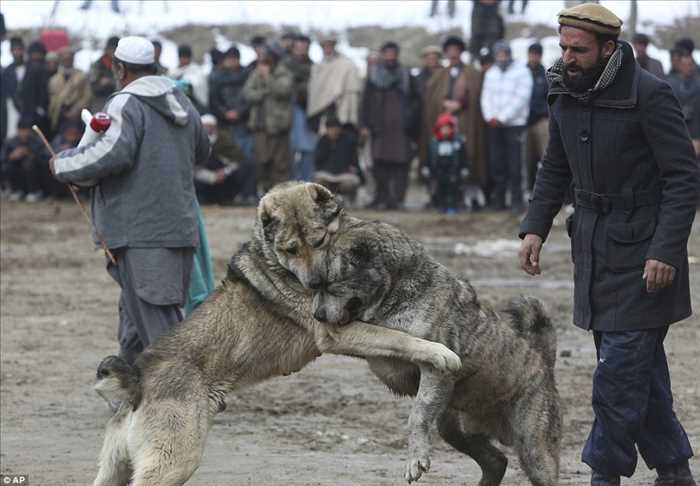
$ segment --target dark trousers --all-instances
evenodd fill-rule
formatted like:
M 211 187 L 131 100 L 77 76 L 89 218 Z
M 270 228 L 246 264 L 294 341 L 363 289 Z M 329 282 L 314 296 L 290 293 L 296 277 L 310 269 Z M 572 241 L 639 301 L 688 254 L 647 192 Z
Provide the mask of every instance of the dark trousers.
M 227 176 L 225 180 L 219 184 L 206 184 L 195 180 L 195 187 L 198 200 L 203 204 L 231 204 L 237 196 L 242 197 L 248 197 L 250 192 L 246 191 L 255 180 L 255 166 L 253 163 L 245 162 L 241 164 L 237 170 Z
M 582 460 L 597 472 L 612 476 L 632 476 L 637 463 L 637 448 L 649 469 L 678 463 L 692 457 L 693 453 L 685 432 L 674 412 L 669 372 L 663 343 L 668 327 L 658 329 L 618 332 L 594 332 L 598 363 L 593 380 L 593 406 L 595 417 L 592 429 L 582 454 Z
M 374 160 L 373 169 L 376 185 L 375 195 L 373 205 L 381 208 L 392 209 L 397 209 L 403 204 L 408 187 L 410 163 L 380 160 Z
M 48 195 L 52 193 L 52 189 L 54 184 L 49 170 L 47 161 L 37 157 L 25 157 L 24 159 L 13 161 L 7 161 L 4 172 L 10 186 L 13 191 L 20 191 L 26 194 L 41 191 Z
M 510 189 L 512 207 L 522 207 L 524 204 L 523 200 L 522 181 L 524 142 L 527 128 L 519 125 L 518 127 L 498 127 L 489 129 L 489 171 L 491 182 L 491 206 L 498 209 L 506 208 L 505 203 L 506 189 Z

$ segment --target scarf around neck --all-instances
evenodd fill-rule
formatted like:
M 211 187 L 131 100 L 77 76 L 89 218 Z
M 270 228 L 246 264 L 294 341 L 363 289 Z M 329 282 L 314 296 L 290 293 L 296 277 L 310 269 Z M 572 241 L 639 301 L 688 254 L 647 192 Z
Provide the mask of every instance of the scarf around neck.
M 546 77 L 550 87 L 549 94 L 567 94 L 579 101 L 584 103 L 588 103 L 594 95 L 602 91 L 611 85 L 620 69 L 622 65 L 623 55 L 621 47 L 619 43 L 607 63 L 594 87 L 583 92 L 571 92 L 563 81 L 565 65 L 562 58 L 558 59 L 551 68 L 546 71 Z

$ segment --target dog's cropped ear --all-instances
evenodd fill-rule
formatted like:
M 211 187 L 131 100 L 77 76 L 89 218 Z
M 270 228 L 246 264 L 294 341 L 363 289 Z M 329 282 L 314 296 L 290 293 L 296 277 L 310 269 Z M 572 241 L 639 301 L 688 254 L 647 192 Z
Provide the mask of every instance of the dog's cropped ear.
M 271 242 L 274 240 L 274 234 L 277 228 L 278 222 L 272 215 L 270 210 L 268 206 L 268 202 L 264 197 L 260 203 L 258 210 L 258 218 L 260 221 L 263 232 L 264 237 L 266 241 Z
M 308 183 L 307 189 L 312 199 L 315 202 L 320 205 L 324 205 L 334 199 L 334 194 L 330 190 L 323 186 L 319 184 L 313 183 Z

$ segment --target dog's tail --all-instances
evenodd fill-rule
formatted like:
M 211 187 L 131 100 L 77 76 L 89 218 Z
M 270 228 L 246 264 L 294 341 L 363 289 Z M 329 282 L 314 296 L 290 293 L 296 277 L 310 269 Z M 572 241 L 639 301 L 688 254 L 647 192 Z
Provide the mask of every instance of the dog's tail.
M 108 356 L 102 360 L 97 369 L 97 381 L 94 388 L 101 397 L 106 400 L 111 407 L 115 407 L 115 404 L 123 403 L 127 403 L 135 410 L 140 403 L 142 394 L 141 375 L 140 369 L 128 363 L 122 358 L 117 356 Z
M 511 323 L 516 332 L 533 345 L 541 354 L 546 364 L 550 367 L 554 367 L 556 359 L 556 329 L 546 311 L 543 303 L 538 298 L 521 296 L 520 298 L 513 299 L 503 312 L 511 316 Z

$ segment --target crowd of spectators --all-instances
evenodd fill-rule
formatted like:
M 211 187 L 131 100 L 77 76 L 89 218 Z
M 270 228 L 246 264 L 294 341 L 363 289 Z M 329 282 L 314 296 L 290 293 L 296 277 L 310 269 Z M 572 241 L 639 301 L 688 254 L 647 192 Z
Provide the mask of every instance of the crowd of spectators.
M 475 0 L 472 15 L 472 36 L 468 44 L 458 36 L 447 36 L 441 46 L 428 46 L 421 51 L 422 66 L 403 66 L 399 44 L 389 41 L 368 56 L 364 80 L 356 64 L 336 49 L 337 39 L 331 36 L 318 38 L 324 57 L 316 64 L 309 58 L 310 37 L 287 32 L 277 40 L 256 36 L 250 41 L 257 57 L 245 67 L 235 45 L 223 52 L 213 48 L 209 53 L 213 67 L 209 71 L 195 61 L 191 45 L 178 46 L 178 66 L 163 66 L 160 61 L 161 42 L 154 40 L 158 75 L 168 76 L 185 92 L 199 111 L 213 147 L 209 161 L 194 172 L 198 196 L 203 204 L 255 205 L 259 195 L 277 183 L 292 179 L 319 182 L 357 202 L 358 188 L 365 186 L 371 195 L 370 208 L 397 209 L 404 207 L 413 168 L 429 194 L 428 206 L 447 212 L 484 207 L 522 212 L 548 141 L 547 84 L 540 43 L 530 45 L 527 59 L 515 59 L 505 38 L 505 27 L 498 0 Z M 25 44 L 20 36 L 9 39 L 13 61 L 1 74 L 3 124 L 0 182 L 3 198 L 32 201 L 64 195 L 65 191 L 50 178 L 46 163 L 49 155 L 30 128 L 36 123 L 50 138 L 55 149 L 78 145 L 83 127 L 80 114 L 83 107 L 97 113 L 117 87 L 111 65 L 118 38 L 108 38 L 103 52 L 87 73 L 74 68 L 74 53 L 68 46 L 49 53 L 40 40 Z M 671 51 L 671 72 L 665 73 L 660 62 L 647 54 L 650 37 L 638 33 L 632 40 L 638 63 L 656 76 L 666 78 L 679 99 L 696 149 L 700 154 L 700 74 L 692 56 L 695 47 L 690 39 L 679 40 Z

